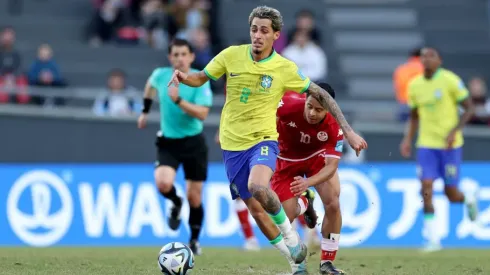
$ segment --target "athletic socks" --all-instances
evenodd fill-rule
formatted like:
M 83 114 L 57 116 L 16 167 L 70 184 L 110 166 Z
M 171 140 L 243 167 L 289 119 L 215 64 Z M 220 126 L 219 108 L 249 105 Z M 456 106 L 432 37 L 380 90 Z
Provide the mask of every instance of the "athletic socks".
M 321 254 L 321 265 L 325 262 L 329 261 L 333 262 L 335 259 L 337 251 L 338 251 L 339 245 L 340 234 L 338 234 L 330 233 L 327 238 L 323 238 L 321 244 L 322 253 Z
M 434 213 L 424 213 L 424 226 L 425 234 L 424 234 L 427 240 L 432 244 L 439 244 L 440 242 L 436 230 L 435 231 L 436 226 L 434 217 Z
M 293 230 L 290 222 L 284 210 L 281 206 L 278 212 L 274 214 L 270 214 L 271 217 L 275 224 L 278 226 L 284 237 L 284 240 L 287 246 L 292 247 L 296 247 L 299 243 L 299 235 Z
M 191 231 L 191 235 L 190 239 L 191 241 L 196 240 L 198 240 L 202 225 L 204 216 L 204 211 L 202 205 L 198 206 L 200 207 L 190 207 L 189 220 L 189 224 Z
M 290 252 L 286 244 L 282 234 L 279 234 L 275 239 L 271 240 L 270 239 L 270 244 L 272 244 L 275 248 L 279 250 L 282 255 L 285 256 L 289 263 L 290 262 L 291 264 L 292 260 L 290 254 Z
M 235 206 L 237 214 L 245 239 L 249 239 L 254 238 L 254 235 L 252 227 L 249 218 L 249 212 L 247 207 L 245 203 L 241 200 L 236 200 L 236 204 Z
M 168 199 L 172 201 L 172 203 L 176 206 L 181 206 L 182 204 L 182 198 L 179 197 L 176 192 L 175 186 L 172 186 L 170 191 L 167 193 L 162 193 L 163 196 Z
M 300 196 L 298 200 L 298 204 L 300 209 L 299 217 L 300 216 L 305 213 L 308 206 L 308 199 L 304 196 Z

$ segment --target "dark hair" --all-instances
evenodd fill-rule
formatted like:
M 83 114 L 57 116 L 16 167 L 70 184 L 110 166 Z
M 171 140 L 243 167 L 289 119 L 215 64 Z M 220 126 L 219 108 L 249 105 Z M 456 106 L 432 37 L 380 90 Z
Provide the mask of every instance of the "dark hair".
M 410 57 L 419 57 L 421 56 L 421 52 L 422 48 L 418 47 L 420 48 L 417 48 L 413 49 L 410 53 Z
M 182 46 L 186 46 L 189 50 L 190 53 L 194 53 L 193 47 L 192 46 L 188 41 L 184 39 L 180 39 L 176 38 L 169 44 L 168 49 L 168 51 L 169 55 L 172 51 L 172 49 L 174 46 L 178 47 Z
M 325 82 L 320 82 L 322 83 L 318 83 L 317 85 L 329 93 L 331 97 L 335 99 L 335 92 L 333 88 L 327 83 Z M 307 97 L 311 96 L 310 95 L 308 92 Z

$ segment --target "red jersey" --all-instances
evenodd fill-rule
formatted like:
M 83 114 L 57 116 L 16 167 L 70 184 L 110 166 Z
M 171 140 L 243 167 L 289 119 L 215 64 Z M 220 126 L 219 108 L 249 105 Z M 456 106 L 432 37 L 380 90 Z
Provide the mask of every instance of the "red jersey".
M 283 97 L 279 105 L 277 113 L 277 128 L 279 135 L 278 141 L 279 143 L 279 158 L 286 160 L 305 160 L 322 152 L 325 156 L 340 158 L 342 154 L 343 146 L 343 133 L 335 119 L 329 112 L 320 124 L 309 124 L 304 116 L 305 98 L 287 97 Z

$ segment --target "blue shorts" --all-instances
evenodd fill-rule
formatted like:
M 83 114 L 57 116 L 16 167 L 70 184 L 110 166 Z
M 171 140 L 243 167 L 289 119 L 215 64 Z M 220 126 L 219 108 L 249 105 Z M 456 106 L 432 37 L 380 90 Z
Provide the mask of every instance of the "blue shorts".
M 263 141 L 248 149 L 243 151 L 231 151 L 223 150 L 223 156 L 226 173 L 230 184 L 230 190 L 233 200 L 239 197 L 245 200 L 253 196 L 249 191 L 248 184 L 249 175 L 253 166 L 258 165 L 265 165 L 269 167 L 275 172 L 276 161 L 279 150 L 277 141 Z
M 456 185 L 459 183 L 460 171 L 460 165 L 462 161 L 462 147 L 454 149 L 440 149 L 418 148 L 417 153 L 418 172 L 421 180 L 435 180 L 439 178 L 443 179 L 446 185 Z

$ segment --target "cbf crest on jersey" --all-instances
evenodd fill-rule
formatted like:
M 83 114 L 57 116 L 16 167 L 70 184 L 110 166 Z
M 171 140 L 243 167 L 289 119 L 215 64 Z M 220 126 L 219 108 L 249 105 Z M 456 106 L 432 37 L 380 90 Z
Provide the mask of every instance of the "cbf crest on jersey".
M 262 75 L 260 79 L 260 86 L 259 91 L 262 92 L 268 92 L 272 85 L 273 79 L 271 76 L 267 75 Z

